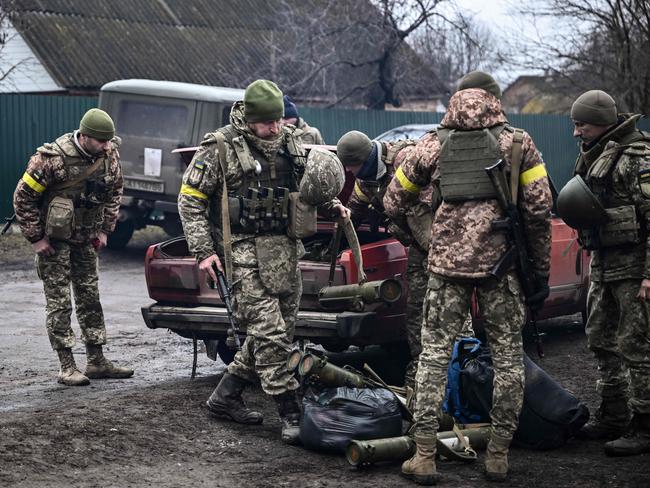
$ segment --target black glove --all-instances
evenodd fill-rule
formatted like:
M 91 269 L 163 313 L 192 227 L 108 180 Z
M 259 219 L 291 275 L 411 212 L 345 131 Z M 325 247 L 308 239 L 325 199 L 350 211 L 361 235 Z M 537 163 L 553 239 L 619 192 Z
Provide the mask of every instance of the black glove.
M 530 309 L 534 313 L 538 312 L 542 309 L 545 299 L 549 296 L 550 290 L 548 283 L 549 276 L 536 273 L 535 276 L 535 293 L 526 299 L 526 303 Z

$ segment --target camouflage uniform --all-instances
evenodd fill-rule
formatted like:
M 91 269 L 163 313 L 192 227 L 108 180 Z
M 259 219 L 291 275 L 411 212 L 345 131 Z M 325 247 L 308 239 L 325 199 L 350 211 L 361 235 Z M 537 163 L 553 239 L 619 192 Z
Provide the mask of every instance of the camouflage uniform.
M 262 388 L 268 395 L 279 395 L 298 389 L 298 383 L 286 368 L 286 358 L 292 343 L 302 286 L 298 260 L 305 252 L 301 241 L 287 236 L 285 228 L 275 232 L 260 231 L 256 233 L 233 228 L 232 247 L 234 312 L 236 320 L 248 327 L 246 340 L 228 368 L 229 373 L 251 382 L 261 381 Z M 178 201 L 180 214 L 189 248 L 199 261 L 217 253 L 223 258 L 220 204 L 223 183 L 215 133 L 206 136 L 185 173 Z M 285 126 L 278 138 L 270 141 L 257 138 L 245 123 L 243 102 L 236 102 L 231 112 L 230 125 L 223 129 L 238 137 L 242 136 L 256 162 L 261 164 L 262 176 L 270 174 L 271 167 L 291 172 L 291 191 L 297 191 L 304 167 L 304 151 L 291 126 Z M 229 193 L 238 192 L 248 185 L 251 175 L 245 174 L 241 159 L 241 139 L 235 148 L 235 139 L 226 140 L 226 181 Z M 274 177 L 269 177 L 270 185 L 274 185 Z
M 650 279 L 649 239 L 650 217 L 650 142 L 635 126 L 640 115 L 625 115 L 622 120 L 599 139 L 595 145 L 589 146 L 582 144 L 575 171 L 591 185 L 594 180 L 594 170 L 605 163 L 613 165 L 604 177 L 605 192 L 601 197 L 606 208 L 621 207 L 627 205 L 634 206 L 636 215 L 640 220 L 640 240 L 636 243 L 623 243 L 594 250 L 591 263 L 591 282 L 587 303 L 588 315 L 586 330 L 589 347 L 595 354 L 599 372 L 598 391 L 603 400 L 628 399 L 631 413 L 650 415 L 650 327 L 648 322 L 650 303 L 636 299 L 642 279 Z
M 70 326 L 71 309 L 70 283 L 74 292 L 77 316 L 82 332 L 82 338 L 86 345 L 102 345 L 106 343 L 106 334 L 102 309 L 99 298 L 97 266 L 97 253 L 91 242 L 100 231 L 108 235 L 114 230 L 118 214 L 123 182 L 118 151 L 119 139 L 113 138 L 112 148 L 103 154 L 96 170 L 90 175 L 71 187 L 64 189 L 59 188 L 62 184 L 78 179 L 82 172 L 98 160 L 81 151 L 75 140 L 77 132 L 63 135 L 54 142 L 42 145 L 32 157 L 14 193 L 14 208 L 23 234 L 30 242 L 34 243 L 46 237 L 46 219 L 48 206 L 55 196 L 66 196 L 74 200 L 75 224 L 70 238 L 61 240 L 50 238 L 50 244 L 56 250 L 53 256 L 38 255 L 36 260 L 38 273 L 43 282 L 46 300 L 47 332 L 53 349 L 60 350 L 75 346 L 75 336 Z
M 309 144 L 324 145 L 325 142 L 318 128 L 309 126 L 303 118 L 299 117 L 295 126 L 302 131 L 299 135 L 301 139 L 304 144 Z
M 471 292 L 476 289 L 479 307 L 484 317 L 495 368 L 494 399 L 491 415 L 493 433 L 510 439 L 514 433 L 523 400 L 523 355 L 521 335 L 525 312 L 521 287 L 513 271 L 508 272 L 499 282 L 490 276 L 490 271 L 508 248 L 504 232 L 492 230 L 491 222 L 504 216 L 495 199 L 461 201 L 457 203 L 443 201 L 434 215 L 428 259 L 428 269 L 431 274 L 423 312 L 422 347 L 416 378 L 416 437 L 429 440 L 437 431 L 440 405 L 444 396 L 447 370 L 453 343 L 469 310 Z M 535 262 L 536 272 L 547 276 L 550 266 L 550 225 L 551 193 L 541 157 L 529 135 L 524 132 L 518 206 L 525 224 L 529 239 L 529 250 Z M 424 136 L 396 173 L 388 188 L 384 201 L 386 211 L 391 218 L 399 219 L 403 209 L 416 200 L 420 190 L 438 178 L 441 143 L 436 132 Z M 448 110 L 441 124 L 441 128 L 468 130 L 490 128 L 507 122 L 497 98 L 482 89 L 465 89 L 452 96 Z M 503 129 L 498 138 L 499 150 L 507 163 L 506 170 L 510 172 L 513 132 Z

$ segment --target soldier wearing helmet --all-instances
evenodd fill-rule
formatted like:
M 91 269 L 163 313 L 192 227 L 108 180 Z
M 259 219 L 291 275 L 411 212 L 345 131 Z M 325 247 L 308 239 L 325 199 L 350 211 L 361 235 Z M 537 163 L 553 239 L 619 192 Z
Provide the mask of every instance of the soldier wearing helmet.
M 91 378 L 125 378 L 133 375 L 133 370 L 115 366 L 103 356 L 102 346 L 106 343 L 106 330 L 98 292 L 97 252 L 106 245 L 107 237 L 115 228 L 123 183 L 118 151 L 119 143 L 111 117 L 105 111 L 95 108 L 88 111 L 81 119 L 79 129 L 61 136 L 53 142 L 39 147 L 31 159 L 14 192 L 14 208 L 23 235 L 30 241 L 35 252 L 38 275 L 43 281 L 46 303 L 46 326 L 51 345 L 57 352 L 61 366 L 57 381 L 69 386 L 87 385 Z M 72 308 L 70 290 L 71 285 L 74 292 L 76 311 L 87 353 L 87 366 L 84 374 L 77 368 L 72 352 L 75 341 L 75 335 L 70 325 Z
M 581 437 L 606 440 L 605 453 L 615 456 L 633 455 L 650 451 L 650 280 L 650 233 L 650 134 L 641 131 L 635 126 L 642 115 L 619 114 L 614 99 L 602 90 L 590 90 L 579 96 L 572 105 L 571 116 L 574 126 L 574 136 L 580 139 L 580 151 L 575 168 L 575 177 L 562 190 L 558 198 L 558 210 L 568 223 L 579 229 L 580 241 L 583 247 L 592 251 L 591 280 L 587 304 L 588 317 L 586 327 L 588 343 L 598 362 L 600 405 L 591 421 L 577 434 Z M 583 216 L 579 218 L 573 208 L 581 208 Z
M 274 82 L 267 80 L 256 80 L 246 88 L 244 98 L 233 105 L 230 115 L 230 124 L 206 135 L 184 175 L 178 199 L 179 211 L 189 249 L 199 262 L 199 269 L 217 281 L 213 265 L 225 272 L 233 287 L 235 320 L 247 328 L 246 339 L 208 400 L 207 407 L 211 415 L 246 424 L 262 423 L 262 414 L 246 407 L 241 396 L 246 387 L 259 381 L 264 392 L 275 400 L 282 423 L 282 440 L 293 445 L 299 442 L 300 408 L 295 395 L 299 385 L 286 366 L 286 356 L 291 347 L 303 283 L 297 261 L 305 253 L 300 239 L 290 231 L 293 206 L 305 172 L 320 172 L 320 165 L 306 163 L 306 153 L 294 127 L 280 123 L 284 113 L 283 94 Z M 306 190 L 304 196 L 319 199 L 322 211 L 332 216 L 348 216 L 347 210 L 330 194 L 327 201 L 321 201 L 325 193 L 317 194 Z

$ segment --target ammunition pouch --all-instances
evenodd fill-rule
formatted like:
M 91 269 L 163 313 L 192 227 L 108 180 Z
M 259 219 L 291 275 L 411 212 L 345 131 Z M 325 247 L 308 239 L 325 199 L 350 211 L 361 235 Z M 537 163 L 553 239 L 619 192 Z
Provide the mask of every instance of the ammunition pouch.
M 300 239 L 312 236 L 317 232 L 317 211 L 316 207 L 306 203 L 300 199 L 298 192 L 293 192 L 289 194 L 289 220 L 287 230 L 287 235 L 294 239 Z
M 74 203 L 72 199 L 59 196 L 55 196 L 50 202 L 47 212 L 45 228 L 45 232 L 48 237 L 53 239 L 64 240 L 71 238 L 75 225 L 75 212 Z
M 617 207 L 605 209 L 609 219 L 606 224 L 600 227 L 599 232 L 600 245 L 603 247 L 608 247 L 626 244 L 636 244 L 641 242 L 640 227 L 637 217 L 634 205 L 625 205 Z
M 433 213 L 431 207 L 428 205 L 420 203 L 412 208 L 410 212 L 407 213 L 406 217 L 409 228 L 413 237 L 423 251 L 428 251 L 431 237 L 431 228 L 433 217 Z
M 289 217 L 290 193 L 288 188 L 277 188 L 262 187 L 258 188 L 248 188 L 245 196 L 237 195 L 228 197 L 231 226 L 235 231 L 258 234 L 277 234 L 285 232 L 289 224 Z

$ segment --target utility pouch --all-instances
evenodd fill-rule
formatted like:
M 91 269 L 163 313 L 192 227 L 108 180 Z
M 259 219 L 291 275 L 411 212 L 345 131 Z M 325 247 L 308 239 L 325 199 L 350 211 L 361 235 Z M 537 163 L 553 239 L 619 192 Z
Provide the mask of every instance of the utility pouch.
M 299 198 L 299 192 L 291 192 L 289 195 L 289 222 L 287 230 L 287 235 L 294 239 L 300 239 L 312 236 L 316 233 L 317 215 L 317 208 L 306 203 Z
M 72 199 L 56 196 L 51 201 L 48 208 L 46 220 L 45 231 L 47 236 L 53 239 L 64 240 L 71 238 L 75 224 L 75 209 Z
M 607 223 L 600 227 L 599 238 L 601 246 L 606 247 L 616 246 L 624 244 L 636 244 L 640 242 L 640 226 L 637 217 L 634 205 L 626 205 L 612 208 L 605 209 L 609 219 Z
M 433 217 L 433 213 L 430 206 L 421 203 L 414 206 L 406 215 L 407 222 L 412 235 L 422 250 L 427 251 L 429 247 L 431 235 L 431 228 Z

